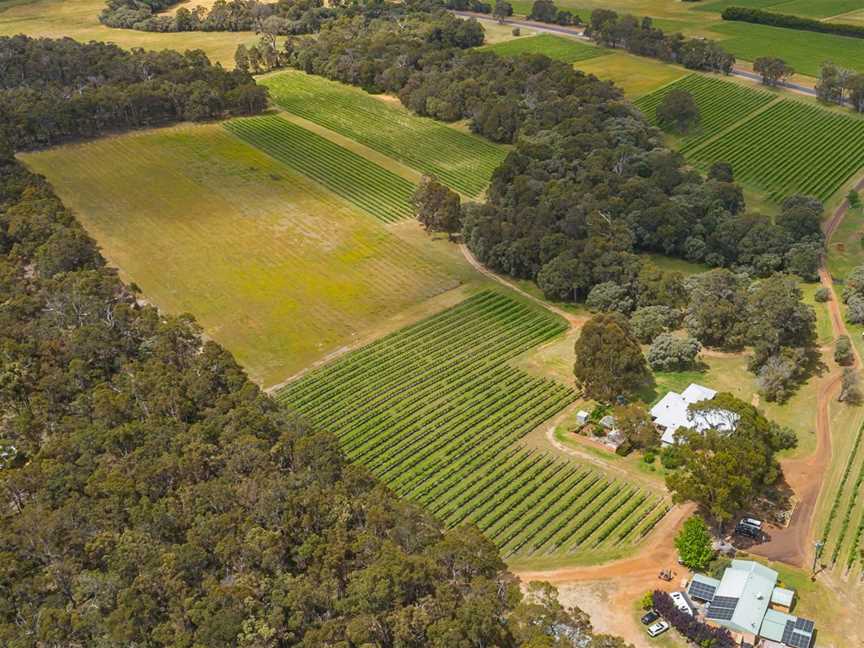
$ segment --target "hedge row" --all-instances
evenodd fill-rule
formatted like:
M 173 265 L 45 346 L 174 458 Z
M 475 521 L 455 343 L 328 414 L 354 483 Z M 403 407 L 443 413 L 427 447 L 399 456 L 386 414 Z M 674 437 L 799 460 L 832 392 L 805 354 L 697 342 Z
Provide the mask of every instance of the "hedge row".
M 864 38 L 864 26 L 844 23 L 830 23 L 794 15 L 774 13 L 757 9 L 732 6 L 724 10 L 721 17 L 725 20 L 739 21 L 785 28 L 831 34 L 857 38 Z

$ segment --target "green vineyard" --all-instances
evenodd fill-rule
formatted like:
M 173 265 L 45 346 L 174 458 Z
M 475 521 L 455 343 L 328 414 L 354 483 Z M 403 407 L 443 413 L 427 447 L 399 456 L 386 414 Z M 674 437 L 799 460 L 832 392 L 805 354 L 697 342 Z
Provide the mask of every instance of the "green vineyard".
M 610 51 L 603 48 L 580 42 L 571 37 L 562 37 L 549 34 L 538 34 L 540 35 L 505 41 L 484 47 L 480 49 L 492 51 L 502 56 L 517 56 L 523 54 L 542 54 L 569 64 L 606 55 Z
M 864 449 L 861 442 L 864 437 L 864 429 L 859 429 L 832 501 L 831 509 L 822 531 L 821 541 L 823 545 L 822 554 L 822 562 L 834 569 L 838 569 L 848 572 L 858 567 L 860 572 L 864 559 L 861 552 L 864 547 L 861 540 L 864 533 L 864 459 Z
M 262 78 L 260 82 L 267 86 L 274 102 L 286 111 L 354 140 L 425 174 L 433 175 L 456 191 L 475 197 L 484 191 L 494 170 L 500 165 L 507 153 L 507 148 L 432 120 L 414 115 L 397 103 L 391 103 L 340 83 L 294 71 L 288 71 Z
M 804 193 L 826 200 L 864 165 L 864 119 L 854 116 L 836 113 L 795 100 L 787 99 L 775 103 L 745 122 L 723 133 L 723 135 L 688 153 L 688 158 L 706 165 L 719 160 L 732 163 L 736 179 L 766 191 L 772 200 L 778 201 L 793 193 Z
M 410 201 L 415 185 L 400 176 L 320 136 L 277 116 L 264 116 L 230 120 L 224 124 L 225 128 L 243 140 L 297 171 L 306 175 L 370 214 L 384 221 L 391 222 L 412 216 Z
M 321 428 L 336 434 L 349 458 L 364 465 L 397 493 L 425 506 L 448 526 L 474 522 L 507 556 L 573 553 L 625 546 L 644 537 L 664 515 L 668 506 L 662 497 L 573 462 L 559 460 L 515 442 L 575 399 L 573 390 L 553 381 L 533 377 L 508 365 L 509 360 L 566 330 L 566 324 L 555 316 L 490 290 L 352 353 L 288 385 L 277 394 L 277 399 Z
M 656 91 L 637 100 L 635 104 L 645 115 L 650 123 L 657 125 L 656 110 L 665 96 L 675 90 L 682 90 L 690 93 L 698 105 L 700 112 L 700 125 L 696 131 L 682 138 L 679 148 L 684 154 L 776 99 L 771 93 L 742 86 L 703 75 L 691 74 Z

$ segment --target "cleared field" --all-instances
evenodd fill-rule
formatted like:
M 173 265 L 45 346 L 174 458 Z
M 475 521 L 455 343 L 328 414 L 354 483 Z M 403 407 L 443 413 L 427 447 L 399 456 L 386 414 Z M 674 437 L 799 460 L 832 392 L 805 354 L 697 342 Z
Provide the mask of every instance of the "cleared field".
M 385 222 L 392 222 L 412 216 L 410 201 L 415 185 L 398 175 L 377 165 L 363 157 L 297 125 L 276 116 L 262 116 L 231 120 L 224 123 L 225 128 L 245 141 L 289 166 L 295 170 L 308 176 L 357 206 Z
M 766 56 L 780 57 L 793 66 L 797 73 L 817 77 L 821 63 L 830 60 L 837 64 L 864 73 L 864 39 L 846 37 L 739 22 L 723 22 L 712 25 L 710 29 L 721 38 L 723 47 L 741 59 L 752 61 L 759 57 Z
M 684 154 L 777 98 L 771 93 L 754 89 L 703 75 L 691 74 L 650 94 L 637 100 L 635 104 L 646 116 L 651 124 L 657 125 L 656 110 L 666 95 L 675 90 L 682 90 L 690 93 L 698 105 L 701 119 L 699 128 L 692 133 L 681 138 L 679 148 Z
M 793 0 L 770 7 L 770 11 L 778 13 L 792 14 L 815 18 L 824 18 L 834 16 L 864 8 L 864 2 L 861 0 Z
M 238 44 L 254 44 L 257 40 L 256 34 L 249 32 L 198 32 L 162 33 L 108 28 L 98 23 L 98 17 L 105 4 L 104 0 L 37 0 L 23 1 L 13 0 L 9 3 L 0 4 L 0 35 L 9 36 L 23 33 L 28 35 L 55 38 L 70 37 L 83 42 L 94 40 L 115 43 L 124 48 L 141 47 L 147 49 L 175 49 L 181 51 L 189 49 L 202 49 L 213 61 L 217 61 L 227 68 L 234 68 L 234 53 Z M 185 6 L 192 9 L 197 3 L 193 1 Z
M 450 187 L 469 196 L 476 196 L 484 191 L 492 174 L 507 154 L 508 148 L 432 120 L 414 115 L 396 101 L 375 97 L 361 90 L 322 78 L 294 71 L 287 71 L 261 78 L 260 82 L 269 88 L 274 101 L 285 110 L 362 144 L 424 173 L 434 175 Z
M 103 139 L 86 144 L 65 146 L 22 156 L 27 165 L 48 177 L 65 203 L 71 207 L 112 264 L 120 268 L 124 279 L 139 284 L 145 297 L 168 313 L 193 313 L 208 335 L 228 348 L 259 384 L 275 384 L 404 310 L 457 285 L 456 269 L 442 262 L 428 247 L 413 247 L 376 221 L 301 174 L 248 145 L 215 124 L 162 129 Z
M 836 488 L 832 491 L 831 506 L 827 519 L 821 532 L 821 540 L 824 544 L 821 561 L 835 569 L 848 572 L 856 568 L 860 571 L 862 559 L 861 550 L 864 546 L 864 489 L 864 431 L 858 429 L 850 453 L 844 458 L 845 465 Z
M 586 60 L 609 54 L 608 50 L 578 41 L 572 38 L 556 36 L 549 34 L 542 34 L 532 37 L 503 42 L 482 48 L 504 56 L 517 56 L 521 54 L 542 54 L 554 59 L 569 63 Z
M 572 389 L 548 379 L 535 378 L 507 364 L 508 360 L 567 330 L 564 322 L 553 315 L 489 290 L 339 359 L 278 391 L 276 398 L 317 425 L 336 434 L 349 458 L 365 466 L 398 493 L 422 504 L 450 526 L 473 521 L 506 555 L 576 554 L 635 542 L 650 531 L 665 511 L 665 502 L 657 495 L 569 461 L 558 460 L 514 443 L 576 398 Z
M 638 57 L 619 50 L 605 56 L 578 62 L 574 65 L 577 69 L 594 75 L 601 79 L 612 81 L 631 99 L 650 93 L 667 84 L 686 75 L 687 71 L 680 67 L 666 64 L 656 60 L 644 57 Z
M 720 160 L 731 162 L 737 179 L 766 191 L 775 202 L 793 193 L 804 193 L 826 200 L 854 174 L 864 166 L 864 119 L 833 112 L 795 100 L 782 100 L 772 105 L 752 118 L 688 154 L 691 159 L 707 164 Z
M 783 0 L 720 0 L 715 2 L 699 3 L 692 9 L 696 11 L 722 13 L 726 8 L 734 6 L 737 7 L 752 8 L 766 10 L 776 10 L 776 5 L 782 4 Z

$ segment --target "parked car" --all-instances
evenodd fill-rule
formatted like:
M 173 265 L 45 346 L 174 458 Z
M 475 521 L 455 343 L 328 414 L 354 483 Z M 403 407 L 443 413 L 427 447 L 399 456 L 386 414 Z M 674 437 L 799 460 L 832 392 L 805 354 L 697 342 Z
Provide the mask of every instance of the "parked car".
M 646 626 L 651 624 L 658 620 L 660 616 L 656 611 L 652 609 L 647 612 L 646 614 L 641 617 L 641 623 Z
M 762 521 L 751 518 L 742 518 L 735 527 L 735 534 L 744 535 L 759 540 L 763 538 Z
M 677 609 L 691 616 L 694 614 L 693 607 L 682 592 L 671 592 L 670 595 Z
M 647 628 L 647 632 L 650 637 L 656 637 L 668 630 L 670 626 L 667 622 L 661 620 Z

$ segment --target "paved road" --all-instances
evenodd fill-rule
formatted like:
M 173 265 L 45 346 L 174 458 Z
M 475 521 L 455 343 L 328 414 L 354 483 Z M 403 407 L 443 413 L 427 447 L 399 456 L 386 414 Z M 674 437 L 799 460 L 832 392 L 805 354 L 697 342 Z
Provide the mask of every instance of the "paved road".
M 583 35 L 583 27 L 570 27 L 540 23 L 516 18 L 508 18 L 502 23 L 516 27 L 529 29 L 540 32 L 573 37 L 580 40 L 593 43 L 590 39 Z M 789 82 L 780 85 L 785 89 L 813 97 L 817 96 L 813 87 L 797 83 Z M 737 67 L 732 71 L 732 76 L 749 80 L 761 84 L 761 76 L 749 70 Z M 482 22 L 497 23 L 497 19 L 492 18 L 488 15 L 462 11 L 454 11 L 455 14 L 466 18 L 472 17 Z

